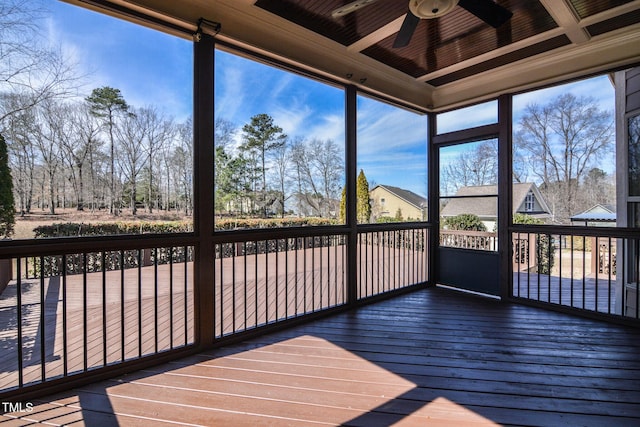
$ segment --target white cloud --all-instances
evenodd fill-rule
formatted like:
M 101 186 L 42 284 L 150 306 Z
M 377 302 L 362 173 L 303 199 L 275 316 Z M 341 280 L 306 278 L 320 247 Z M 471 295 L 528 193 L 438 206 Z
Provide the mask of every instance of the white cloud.
M 286 134 L 291 136 L 298 135 L 306 135 L 305 126 L 308 119 L 312 116 L 313 112 L 310 106 L 298 104 L 297 102 L 292 102 L 291 104 L 278 106 L 275 110 L 271 112 L 275 124 L 281 127 Z
M 339 144 L 344 143 L 345 137 L 345 125 L 344 114 L 327 114 L 317 117 L 317 121 L 312 124 L 308 132 L 308 134 L 313 136 L 321 140 L 333 140 Z
M 593 97 L 599 105 L 600 109 L 612 111 L 615 106 L 614 102 L 615 90 L 607 75 L 597 77 L 566 84 L 529 92 L 518 95 L 513 98 L 514 122 L 517 122 L 522 112 L 526 106 L 533 103 L 538 104 L 544 104 L 565 93 L 572 93 L 576 96 L 584 96 Z
M 244 103 L 244 98 L 245 92 L 242 85 L 243 79 L 243 70 L 239 67 L 226 67 L 216 70 L 216 79 L 220 79 L 216 86 L 215 111 L 216 117 L 220 117 L 236 122 L 241 115 Z
M 380 155 L 381 151 L 393 151 L 402 150 L 408 147 L 426 147 L 427 133 L 427 121 L 426 117 L 384 104 L 376 102 L 371 105 L 362 102 L 362 108 L 358 109 L 358 156 Z
M 284 73 L 278 72 L 279 77 L 275 82 L 273 86 L 270 85 L 266 88 L 269 92 L 267 96 L 266 95 L 267 99 L 278 100 L 284 94 L 286 95 L 287 91 L 294 79 L 294 75 L 289 73 Z

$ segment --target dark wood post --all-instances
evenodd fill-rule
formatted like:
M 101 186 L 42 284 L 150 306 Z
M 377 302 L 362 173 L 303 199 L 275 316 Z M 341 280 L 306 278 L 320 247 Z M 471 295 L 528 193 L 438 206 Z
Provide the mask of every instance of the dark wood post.
M 428 118 L 428 137 L 427 141 L 428 147 L 428 165 L 427 169 L 428 175 L 428 221 L 432 226 L 429 231 L 428 260 L 429 271 L 428 272 L 428 284 L 435 285 L 439 275 L 438 262 L 438 251 L 440 235 L 439 203 L 439 148 L 435 145 L 433 140 L 437 133 L 437 113 L 429 113 Z
M 498 97 L 498 219 L 497 223 L 498 245 L 498 250 L 500 258 L 500 268 L 499 277 L 501 298 L 510 298 L 513 268 L 512 239 L 509 230 L 513 220 L 512 169 L 512 95 L 508 94 Z
M 358 238 L 356 200 L 357 150 L 357 90 L 355 86 L 350 85 L 346 87 L 345 93 L 346 99 L 345 106 L 346 164 L 346 224 L 348 228 L 347 263 L 348 267 L 347 274 L 348 293 L 347 298 L 347 303 L 352 305 L 356 303 L 358 299 L 358 291 L 357 287 L 358 283 L 357 266 Z
M 215 287 L 213 234 L 214 224 L 214 194 L 213 190 L 214 174 L 214 74 L 215 48 L 214 37 L 201 33 L 194 43 L 194 193 L 194 229 L 198 239 L 195 251 L 194 273 L 195 309 L 195 333 L 196 343 L 201 347 L 212 346 L 215 336 L 214 291 Z

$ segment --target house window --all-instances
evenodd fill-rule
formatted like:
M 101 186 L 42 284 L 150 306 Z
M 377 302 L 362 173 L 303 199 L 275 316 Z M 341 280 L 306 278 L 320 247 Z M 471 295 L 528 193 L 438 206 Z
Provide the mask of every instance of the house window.
M 533 193 L 529 192 L 526 197 L 525 200 L 525 211 L 527 212 L 531 212 L 534 210 L 535 202 L 535 198 Z
M 382 198 L 380 200 L 381 205 L 384 205 L 385 204 L 385 200 L 386 199 Z

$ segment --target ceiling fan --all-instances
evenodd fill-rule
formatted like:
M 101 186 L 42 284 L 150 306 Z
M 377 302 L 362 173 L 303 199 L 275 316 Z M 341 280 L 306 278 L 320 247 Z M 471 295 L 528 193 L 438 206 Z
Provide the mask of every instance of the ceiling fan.
M 450 12 L 458 5 L 493 27 L 498 28 L 509 20 L 513 14 L 511 11 L 497 4 L 492 0 L 409 0 L 409 9 L 394 42 L 393 47 L 398 48 L 407 46 L 420 20 L 437 18 Z M 356 0 L 332 11 L 332 17 L 338 18 L 353 12 L 379 0 Z

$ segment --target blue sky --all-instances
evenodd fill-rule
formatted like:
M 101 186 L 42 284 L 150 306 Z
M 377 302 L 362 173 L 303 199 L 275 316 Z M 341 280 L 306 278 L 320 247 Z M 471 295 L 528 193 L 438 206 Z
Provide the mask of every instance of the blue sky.
M 294 137 L 298 136 L 325 140 L 329 139 L 339 142 L 344 142 L 344 92 L 337 88 L 234 55 L 221 51 L 216 51 L 215 113 L 217 118 L 225 118 L 239 127 L 249 122 L 252 116 L 262 113 L 269 113 L 288 136 Z
M 192 42 L 58 1 L 36 0 L 52 12 L 43 23 L 43 30 L 52 45 L 59 46 L 66 55 L 78 64 L 78 68 L 85 77 L 82 96 L 86 96 L 94 88 L 107 85 L 120 89 L 128 103 L 138 107 L 152 105 L 182 121 L 192 112 Z M 224 52 L 216 51 L 216 117 L 223 117 L 241 128 L 256 113 L 269 113 L 288 136 L 310 138 L 331 139 L 342 145 L 344 138 L 344 94 L 340 89 Z M 364 97 L 358 97 L 358 167 L 364 169 L 368 179 L 374 183 L 399 186 L 423 195 L 426 191 L 426 151 L 427 121 L 425 117 Z M 606 109 L 613 109 L 613 89 L 607 77 L 603 77 L 517 96 L 514 101 L 516 123 L 523 107 L 530 102 L 542 103 L 567 90 L 596 97 Z M 463 122 L 467 127 L 494 122 L 496 115 L 496 102 L 491 102 L 443 115 L 438 120 L 439 132 L 454 130 Z
M 76 63 L 80 74 L 84 75 L 81 95 L 87 95 L 94 88 L 108 85 L 120 89 L 125 99 L 129 104 L 139 107 L 154 105 L 182 121 L 192 113 L 192 43 L 187 40 L 168 35 L 59 1 L 41 0 L 42 5 L 51 12 L 43 23 L 43 29 L 51 44 L 60 48 L 66 56 Z

